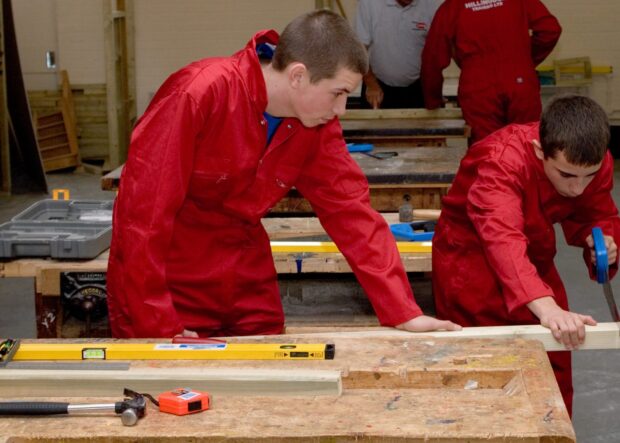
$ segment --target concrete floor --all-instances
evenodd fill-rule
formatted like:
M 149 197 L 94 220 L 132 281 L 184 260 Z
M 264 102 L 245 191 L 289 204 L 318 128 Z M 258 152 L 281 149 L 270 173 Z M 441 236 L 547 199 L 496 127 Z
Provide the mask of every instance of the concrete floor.
M 581 351 L 573 353 L 575 395 L 573 421 L 579 443 L 603 443 L 620 442 L 620 351 Z M 597 321 L 606 322 L 611 320 L 600 286 L 587 278 L 580 250 L 565 245 L 560 229 L 556 232 L 558 240 L 558 251 L 556 262 L 567 289 L 573 311 L 592 315 Z M 36 336 L 32 279 L 24 278 L 0 279 L 0 337 L 29 338 Z M 48 174 L 49 188 L 68 188 L 71 192 L 71 198 L 108 200 L 114 197 L 110 192 L 100 191 L 98 176 L 82 172 Z M 6 221 L 35 202 L 47 196 L 31 194 L 0 198 L 0 222 Z M 616 278 L 612 283 L 618 301 L 620 301 L 620 279 Z M 620 204 L 620 188 L 614 190 L 614 200 Z M 616 182 L 620 178 L 617 171 Z

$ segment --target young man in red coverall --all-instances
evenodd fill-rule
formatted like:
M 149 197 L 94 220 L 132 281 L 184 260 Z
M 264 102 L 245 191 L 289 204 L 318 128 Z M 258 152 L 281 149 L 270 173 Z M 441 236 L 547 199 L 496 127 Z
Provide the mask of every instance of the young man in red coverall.
M 567 295 L 553 261 L 556 251 L 553 223 L 560 223 L 568 244 L 583 248 L 585 261 L 593 277 L 592 227 L 599 226 L 603 229 L 612 276 L 617 270 L 617 244 L 620 239 L 620 219 L 612 198 L 613 160 L 607 149 L 610 133 L 606 114 L 601 107 L 589 98 L 578 96 L 563 96 L 547 105 L 540 122 L 523 125 L 510 125 L 473 145 L 462 161 L 451 189 L 443 200 L 442 212 L 433 238 L 433 287 L 438 315 L 466 326 L 518 325 L 539 323 L 551 329 L 555 338 L 569 349 L 576 349 L 585 337 L 585 325 L 596 325 L 592 317 L 568 311 Z M 572 409 L 571 352 L 562 351 L 548 353 L 569 413 Z
M 541 111 L 540 88 L 535 67 L 545 59 L 555 46 L 560 36 L 561 28 L 557 20 L 539 0 L 446 0 L 438 10 L 433 20 L 422 56 L 422 83 L 426 107 L 431 110 L 443 106 L 442 88 L 443 84 L 443 72 L 453 57 L 461 70 L 459 82 L 458 98 L 466 123 L 472 127 L 471 143 L 477 141 L 508 124 L 538 121 Z
M 338 117 L 344 113 L 347 94 L 356 89 L 368 67 L 366 51 L 345 19 L 328 11 L 317 11 L 300 16 L 289 24 L 280 38 L 275 31 L 258 32 L 245 48 L 230 57 L 202 59 L 183 68 L 166 80 L 133 131 L 130 149 L 114 211 L 113 233 L 108 272 L 108 301 L 111 329 L 115 337 L 221 336 L 282 333 L 284 318 L 269 241 L 260 219 L 294 186 L 310 201 L 323 226 L 346 257 L 383 324 L 411 331 L 460 328 L 452 323 L 424 316 L 415 301 L 393 237 L 383 218 L 370 207 L 367 179 L 347 151 Z

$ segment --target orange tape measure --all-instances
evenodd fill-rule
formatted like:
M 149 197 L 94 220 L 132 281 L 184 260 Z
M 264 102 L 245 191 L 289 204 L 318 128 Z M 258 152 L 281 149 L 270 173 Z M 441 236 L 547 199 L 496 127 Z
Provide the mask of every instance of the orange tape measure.
M 195 391 L 189 388 L 179 388 L 172 391 L 163 393 L 158 396 L 159 408 L 161 412 L 177 415 L 185 415 L 200 412 L 209 409 L 211 401 L 209 394 L 205 392 Z

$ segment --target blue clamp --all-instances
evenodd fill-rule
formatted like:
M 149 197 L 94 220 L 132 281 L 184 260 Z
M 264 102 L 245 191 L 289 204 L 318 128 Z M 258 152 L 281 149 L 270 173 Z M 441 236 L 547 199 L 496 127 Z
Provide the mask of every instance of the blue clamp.
M 594 247 L 596 262 L 596 266 L 597 282 L 602 284 L 608 282 L 609 278 L 609 273 L 608 256 L 603 234 L 602 230 L 598 227 L 594 227 L 592 230 L 592 235 L 594 243 Z
M 357 152 L 369 152 L 373 150 L 374 146 L 373 144 L 365 143 L 347 143 L 346 147 L 347 145 L 348 152 L 352 153 Z
M 390 224 L 390 230 L 397 240 L 418 241 L 431 241 L 434 234 L 435 221 L 428 222 L 422 221 L 421 222 Z

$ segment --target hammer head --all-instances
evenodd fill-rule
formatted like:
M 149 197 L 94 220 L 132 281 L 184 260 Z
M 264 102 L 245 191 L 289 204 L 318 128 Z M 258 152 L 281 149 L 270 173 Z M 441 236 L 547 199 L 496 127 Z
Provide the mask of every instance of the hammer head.
M 146 410 L 146 400 L 144 396 L 133 391 L 125 390 L 125 395 L 129 395 L 132 397 L 120 402 L 115 403 L 115 412 L 121 415 L 121 419 L 124 426 L 134 426 L 140 418 L 144 417 Z

